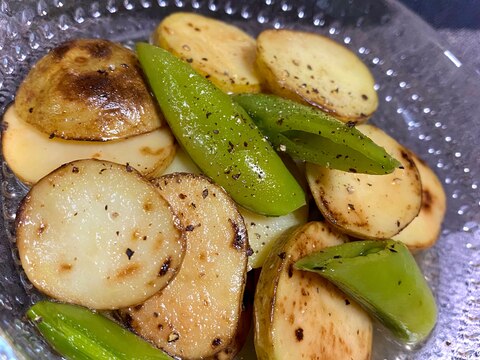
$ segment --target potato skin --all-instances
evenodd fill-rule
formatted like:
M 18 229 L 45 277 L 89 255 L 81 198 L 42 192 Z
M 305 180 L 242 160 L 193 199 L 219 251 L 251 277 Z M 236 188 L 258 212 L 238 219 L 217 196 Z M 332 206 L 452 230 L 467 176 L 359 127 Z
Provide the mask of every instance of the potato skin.
M 412 251 L 414 251 L 428 248 L 434 245 L 440 234 L 442 223 L 446 210 L 446 194 L 441 182 L 432 169 L 422 159 L 412 152 L 410 152 L 410 156 L 415 163 L 419 173 L 422 185 L 422 204 L 419 213 L 415 219 L 396 235 L 391 239 L 403 242 Z
M 15 107 L 20 117 L 30 124 L 52 137 L 60 137 L 66 139 L 102 141 L 123 138 L 148 132 L 158 128 L 164 123 L 163 117 L 144 80 L 140 66 L 134 53 L 122 46 L 106 40 L 96 39 L 77 39 L 66 42 L 55 48 L 37 62 L 19 88 L 16 96 Z
M 316 274 L 294 269 L 294 263 L 303 256 L 328 246 L 338 245 L 348 240 L 345 236 L 333 230 L 327 223 L 317 222 L 310 222 L 291 231 L 275 244 L 265 262 L 258 282 L 254 301 L 255 349 L 259 360 L 302 359 L 334 360 L 341 359 L 352 359 L 365 360 L 370 358 L 372 343 L 372 323 L 365 311 L 329 282 Z

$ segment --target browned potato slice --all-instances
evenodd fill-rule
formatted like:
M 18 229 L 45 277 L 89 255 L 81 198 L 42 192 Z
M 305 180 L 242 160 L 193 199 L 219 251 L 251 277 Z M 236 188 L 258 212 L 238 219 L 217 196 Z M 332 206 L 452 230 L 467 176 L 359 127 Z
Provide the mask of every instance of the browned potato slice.
M 161 177 L 154 181 L 160 192 L 170 204 L 173 210 L 179 217 L 186 234 L 187 248 L 183 264 L 177 276 L 166 288 L 146 301 L 141 306 L 128 308 L 122 315 L 129 320 L 129 325 L 141 336 L 150 341 L 170 354 L 185 359 L 196 359 L 208 357 L 224 349 L 232 342 L 237 330 L 241 309 L 246 273 L 248 243 L 244 223 L 234 203 L 224 190 L 203 176 L 183 173 L 177 173 Z
M 223 91 L 236 93 L 247 92 L 260 92 L 260 81 L 255 72 L 254 65 L 256 54 L 256 43 L 254 39 L 240 29 L 224 22 L 193 13 L 179 13 L 172 14 L 164 19 L 157 28 L 152 36 L 154 43 L 171 52 L 178 57 L 189 63 L 196 71 L 205 76 Z
M 3 116 L 4 130 L 2 134 L 2 147 L 4 158 L 16 176 L 26 183 L 33 184 L 52 171 L 65 163 L 80 159 L 94 158 L 124 164 L 129 164 L 146 176 L 157 176 L 169 165 L 175 154 L 176 150 L 175 140 L 168 127 L 164 126 L 151 132 L 120 140 L 103 142 L 91 141 L 66 140 L 59 138 L 51 138 L 47 135 L 18 117 L 12 105 Z
M 94 39 L 80 39 L 67 42 L 54 49 L 37 62 L 21 85 L 16 96 L 15 107 L 20 117 L 48 135 L 66 139 L 87 140 L 107 140 L 123 138 L 148 132 L 158 128 L 165 122 L 145 82 L 137 59 L 133 52 L 119 45 L 106 40 Z
M 379 145 L 384 147 L 388 153 L 401 162 L 402 167 L 387 175 L 375 175 L 359 174 L 330 169 L 312 164 L 307 164 L 307 178 L 315 201 L 320 210 L 327 220 L 342 231 L 360 238 L 387 239 L 395 235 L 412 221 L 417 215 L 421 206 L 421 196 L 422 190 L 419 173 L 411 156 L 410 152 L 381 130 L 371 125 L 361 125 L 357 128 Z
M 363 122 L 377 109 L 378 99 L 374 86 L 374 80 L 369 70 L 357 56 L 345 47 L 328 38 L 322 36 L 318 34 L 283 29 L 281 30 L 265 30 L 257 37 L 257 64 L 259 72 L 269 90 L 281 96 L 318 107 L 343 121 Z
M 48 175 L 31 188 L 18 211 L 16 229 L 18 247 L 22 266 L 33 285 L 43 292 L 62 301 L 75 303 L 96 309 L 113 309 L 140 303 L 164 287 L 178 271 L 184 255 L 184 240 L 175 223 L 175 218 L 168 204 L 159 193 L 156 188 L 132 168 L 104 161 L 92 160 L 82 160 L 67 164 Z
M 410 250 L 415 250 L 427 248 L 433 246 L 439 236 L 443 219 L 446 211 L 446 197 L 445 192 L 439 179 L 430 167 L 423 161 L 414 154 L 410 153 L 411 157 L 418 168 L 422 185 L 422 205 L 418 216 L 399 233 L 391 238 L 405 243 Z
M 312 222 L 299 227 L 276 244 L 264 264 L 257 286 L 254 303 L 255 327 L 255 348 L 259 360 L 270 359 L 369 359 L 372 345 L 372 326 L 370 318 L 360 307 L 329 282 L 316 274 L 295 270 L 293 266 L 298 259 L 312 252 L 330 246 L 338 245 L 346 241 L 346 237 L 334 231 L 325 223 Z
M 252 254 L 248 259 L 248 270 L 261 267 L 272 246 L 278 239 L 284 231 L 294 226 L 302 224 L 306 222 L 308 217 L 308 206 L 304 206 L 287 215 L 274 217 L 270 217 L 255 213 L 244 208 L 240 207 L 238 209 L 244 219 L 249 240 L 249 244 L 252 250 Z M 196 166 L 188 155 L 181 149 L 179 149 L 174 159 L 165 171 L 165 173 L 182 172 L 196 173 L 197 174 L 201 173 L 200 169 Z

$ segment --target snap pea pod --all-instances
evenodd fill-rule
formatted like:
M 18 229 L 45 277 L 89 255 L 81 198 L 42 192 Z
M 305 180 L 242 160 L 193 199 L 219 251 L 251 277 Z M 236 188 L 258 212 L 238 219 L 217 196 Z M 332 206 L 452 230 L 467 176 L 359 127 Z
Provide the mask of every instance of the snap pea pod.
M 305 195 L 301 187 L 246 112 L 227 95 L 197 73 L 188 65 L 163 49 L 144 43 L 139 43 L 136 48 L 141 65 L 162 110 L 174 134 L 181 145 L 204 173 L 226 189 L 235 201 L 246 208 L 258 213 L 275 216 L 289 213 L 305 204 Z
M 313 253 L 297 261 L 295 265 L 297 269 L 312 271 L 317 273 L 329 280 L 354 299 L 388 328 L 400 339 L 409 344 L 414 345 L 425 339 L 434 327 L 436 321 L 437 311 L 434 297 L 412 255 L 403 243 L 390 240 L 385 241 L 364 241 L 352 242 L 324 249 L 318 252 Z
M 272 95 L 260 94 L 239 94 L 233 98 L 243 107 L 278 150 L 284 151 L 293 157 L 327 167 L 344 171 L 372 174 L 385 174 L 390 173 L 401 164 L 384 150 L 352 125 L 345 124 L 329 115 L 301 104 Z
M 119 325 L 103 316 L 87 309 L 76 305 L 57 303 L 46 301 L 41 301 L 32 306 L 27 312 L 27 317 L 31 319 L 50 345 L 60 354 L 68 359 L 78 359 L 113 360 L 117 359 L 134 360 L 139 359 L 148 360 L 173 360 L 170 356 L 123 328 Z

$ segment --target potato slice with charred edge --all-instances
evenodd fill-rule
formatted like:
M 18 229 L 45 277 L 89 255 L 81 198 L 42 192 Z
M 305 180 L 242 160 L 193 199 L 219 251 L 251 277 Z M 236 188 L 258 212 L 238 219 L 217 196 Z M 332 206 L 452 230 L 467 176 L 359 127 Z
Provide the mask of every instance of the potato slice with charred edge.
M 272 359 L 320 359 L 324 360 L 349 359 L 369 359 L 372 345 L 372 324 L 367 314 L 355 303 L 328 281 L 315 274 L 304 272 L 294 269 L 294 263 L 302 257 L 314 251 L 318 251 L 325 247 L 337 245 L 346 241 L 346 237 L 334 231 L 326 223 L 312 222 L 299 227 L 275 244 L 262 269 L 257 286 L 254 303 L 255 339 L 255 348 L 259 360 Z
M 167 287 L 147 300 L 140 306 L 126 309 L 121 314 L 135 332 L 173 356 L 185 359 L 197 359 L 211 356 L 226 348 L 234 339 L 241 313 L 242 299 L 245 284 L 248 242 L 244 222 L 233 201 L 224 190 L 203 176 L 184 173 L 175 173 L 153 180 L 159 192 L 170 204 L 173 210 L 178 216 L 186 236 L 187 248 L 183 264 L 177 276 Z
M 357 128 L 379 145 L 384 147 L 388 153 L 401 162 L 402 166 L 390 174 L 382 175 L 372 175 L 351 173 L 326 168 L 312 164 L 307 164 L 307 179 L 313 196 L 318 207 L 327 220 L 342 231 L 356 237 L 375 239 L 387 239 L 397 234 L 413 220 L 419 212 L 422 200 L 422 189 L 419 173 L 411 156 L 410 152 L 381 130 L 371 125 L 361 125 Z
M 257 37 L 257 58 L 256 62 L 259 74 L 270 91 L 278 95 L 315 106 L 345 122 L 363 122 L 377 109 L 378 99 L 374 86 L 374 80 L 369 70 L 355 54 L 345 47 L 326 37 L 317 34 L 285 29 L 279 30 L 265 30 Z
M 165 122 L 156 102 L 152 97 L 145 81 L 138 61 L 134 53 L 122 46 L 106 40 L 98 39 L 77 39 L 61 44 L 39 60 L 31 70 L 17 91 L 15 105 L 18 115 L 25 121 L 48 135 L 66 139 L 102 141 L 123 138 L 148 132 L 158 128 Z
M 252 250 L 252 255 L 248 257 L 248 270 L 261 267 L 272 246 L 278 239 L 284 231 L 292 227 L 305 223 L 308 217 L 308 206 L 304 206 L 291 213 L 283 216 L 271 217 L 258 214 L 244 208 L 240 207 L 238 209 L 244 219 L 249 240 L 249 244 Z M 179 148 L 174 159 L 165 171 L 165 173 L 180 172 L 186 172 L 200 174 L 200 170 L 183 150 Z M 292 167 L 297 164 L 289 164 Z M 296 169 L 291 169 L 292 173 Z
M 66 164 L 45 177 L 32 187 L 19 208 L 16 226 L 17 244 L 23 269 L 34 286 L 51 297 L 95 309 L 114 309 L 140 303 L 167 285 L 177 272 L 183 259 L 185 242 L 176 224 L 176 220 L 168 204 L 159 193 L 156 188 L 131 167 L 98 160 L 82 160 Z
M 160 24 L 152 35 L 155 44 L 167 50 L 187 62 L 198 72 L 206 77 L 223 91 L 236 93 L 247 92 L 260 92 L 260 81 L 256 74 L 254 67 L 256 52 L 256 42 L 252 37 L 240 29 L 224 22 L 193 13 L 185 13 L 179 12 L 166 17 Z
M 407 245 L 410 250 L 415 250 L 424 249 L 433 246 L 439 236 L 443 219 L 446 211 L 446 196 L 441 182 L 431 168 L 422 160 L 410 151 L 410 155 L 418 168 L 422 185 L 422 205 L 418 216 L 399 233 L 391 239 L 400 241 Z
M 59 138 L 52 138 L 24 121 L 18 117 L 12 105 L 5 114 L 3 119 L 4 127 L 2 135 L 2 146 L 4 158 L 16 176 L 26 183 L 33 184 L 49 173 L 65 163 L 80 159 L 94 158 L 124 164 L 129 164 L 146 176 L 153 177 L 159 175 L 169 165 L 175 154 L 176 150 L 175 140 L 168 127 L 164 126 L 151 132 L 120 140 L 103 142 L 95 141 L 88 141 L 66 140 Z

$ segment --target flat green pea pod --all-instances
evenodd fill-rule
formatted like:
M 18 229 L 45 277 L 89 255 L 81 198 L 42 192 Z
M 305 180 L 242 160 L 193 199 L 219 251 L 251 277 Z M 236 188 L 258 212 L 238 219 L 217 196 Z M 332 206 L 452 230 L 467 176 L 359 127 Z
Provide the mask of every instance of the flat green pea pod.
M 67 359 L 124 360 L 148 359 L 155 360 L 172 360 L 172 358 L 160 350 L 155 348 L 147 342 L 103 316 L 80 306 L 46 301 L 41 301 L 32 306 L 27 312 L 27 317 L 32 320 L 46 340 L 56 351 Z
M 272 144 L 280 151 L 284 151 L 293 157 L 330 168 L 344 171 L 378 175 L 390 173 L 401 164 L 379 146 L 359 131 L 351 124 L 345 124 L 329 115 L 304 105 L 272 95 L 260 94 L 243 94 L 234 96 L 235 100 L 245 109 L 259 127 L 267 136 Z
M 391 240 L 385 241 L 362 241 L 346 243 L 338 246 L 334 246 L 311 254 L 297 261 L 295 265 L 297 269 L 316 272 L 332 282 L 348 295 L 354 299 L 396 335 L 400 339 L 408 344 L 415 345 L 427 337 L 435 325 L 437 314 L 435 299 L 413 257 L 406 246 L 402 243 Z
M 166 119 L 178 141 L 203 172 L 224 188 L 236 202 L 248 209 L 261 214 L 275 216 L 288 214 L 305 204 L 305 195 L 301 187 L 246 112 L 227 95 L 193 70 L 190 66 L 163 49 L 144 43 L 138 43 L 137 50 L 139 60 Z

